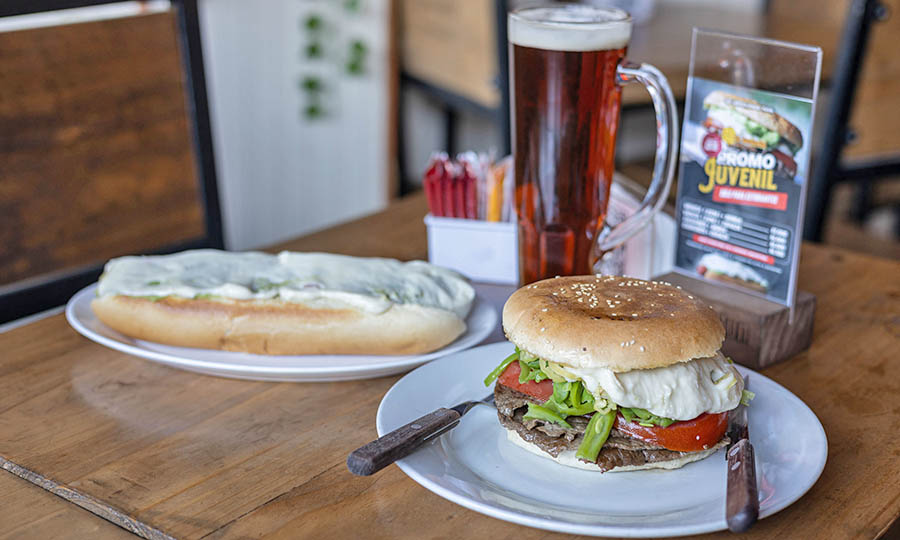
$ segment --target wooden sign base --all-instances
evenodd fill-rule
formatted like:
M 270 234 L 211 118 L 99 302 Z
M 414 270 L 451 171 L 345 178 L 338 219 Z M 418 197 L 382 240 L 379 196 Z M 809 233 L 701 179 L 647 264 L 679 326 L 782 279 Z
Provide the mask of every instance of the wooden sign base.
M 715 285 L 706 281 L 672 273 L 653 278 L 658 281 L 665 281 L 681 287 L 704 299 L 718 312 L 726 330 L 726 336 L 722 351 L 736 362 L 755 369 L 762 368 L 790 358 L 808 348 L 811 342 L 816 299 L 813 294 L 803 291 L 797 291 L 793 323 L 790 322 L 790 311 L 788 307 L 728 288 Z

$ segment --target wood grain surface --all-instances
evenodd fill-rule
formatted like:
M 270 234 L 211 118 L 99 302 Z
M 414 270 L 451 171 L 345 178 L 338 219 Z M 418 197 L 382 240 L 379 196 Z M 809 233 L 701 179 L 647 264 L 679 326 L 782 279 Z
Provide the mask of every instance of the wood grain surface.
M 371 477 L 355 477 L 346 468 L 347 453 L 375 438 L 375 412 L 380 399 L 398 377 L 331 383 L 267 383 L 208 377 L 171 369 L 104 348 L 77 335 L 59 314 L 0 335 L 0 457 L 175 538 L 445 538 L 546 539 L 566 537 L 499 521 L 467 510 L 428 492 L 392 466 Z M 821 479 L 799 502 L 758 523 L 745 536 L 751 538 L 857 538 L 874 538 L 887 532 L 900 513 L 900 441 L 900 409 L 896 397 L 900 392 L 900 263 L 807 244 L 802 251 L 800 286 L 818 296 L 814 341 L 807 353 L 762 371 L 802 398 L 822 420 L 829 442 L 829 458 Z M 424 198 L 417 196 L 401 201 L 383 213 L 300 239 L 284 247 L 409 258 L 425 256 Z M 27 521 L 31 535 L 53 537 L 57 531 L 27 512 L 0 528 L 0 536 Z M 105 528 L 95 538 L 115 538 Z M 729 533 L 717 533 L 703 538 L 731 538 Z
M 42 538 L 97 538 L 115 540 L 126 540 L 136 538 L 132 534 L 27 481 L 0 470 L 0 532 L 0 540 L 10 540 Z
M 0 123 L 0 286 L 47 273 L 102 263 L 111 256 L 145 251 L 204 236 L 203 206 L 198 189 L 174 17 L 171 12 L 0 33 Z

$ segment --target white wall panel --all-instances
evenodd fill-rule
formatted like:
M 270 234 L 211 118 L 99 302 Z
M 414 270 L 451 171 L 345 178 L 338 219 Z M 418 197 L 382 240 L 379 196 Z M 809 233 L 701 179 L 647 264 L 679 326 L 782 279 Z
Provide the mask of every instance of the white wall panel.
M 362 12 L 347 11 L 343 3 L 308 0 L 201 0 L 201 23 L 226 243 L 230 249 L 245 249 L 265 245 L 378 210 L 387 203 L 389 97 L 388 92 L 388 46 L 389 12 L 388 0 L 361 0 Z M 315 74 L 325 85 L 325 117 L 311 120 L 304 115 L 305 97 L 300 85 L 305 75 Z M 309 36 L 302 24 L 311 11 L 320 14 L 327 26 L 322 30 L 325 59 L 308 59 L 304 52 Z M 351 39 L 362 39 L 367 47 L 366 72 L 360 76 L 348 75 L 343 65 Z

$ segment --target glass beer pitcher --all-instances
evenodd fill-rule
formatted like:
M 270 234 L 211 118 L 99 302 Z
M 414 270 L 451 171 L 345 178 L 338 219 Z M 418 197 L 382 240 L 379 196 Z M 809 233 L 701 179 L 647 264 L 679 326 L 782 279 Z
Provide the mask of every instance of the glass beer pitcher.
M 622 10 L 575 4 L 556 4 L 544 7 L 530 7 L 512 11 L 508 17 L 510 60 L 511 113 L 519 240 L 520 284 L 560 275 L 592 274 L 595 262 L 647 225 L 666 200 L 676 167 L 677 113 L 672 93 L 664 76 L 652 65 L 627 63 L 625 56 L 632 29 L 631 17 Z M 634 81 L 644 84 L 651 95 L 657 122 L 656 160 L 651 185 L 638 211 L 614 227 L 605 222 L 614 166 L 614 153 L 623 84 Z

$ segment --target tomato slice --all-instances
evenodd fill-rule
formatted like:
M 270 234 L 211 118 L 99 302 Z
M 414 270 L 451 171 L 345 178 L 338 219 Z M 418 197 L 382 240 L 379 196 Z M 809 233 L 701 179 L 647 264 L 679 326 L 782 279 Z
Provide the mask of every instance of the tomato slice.
M 667 427 L 654 426 L 648 427 L 633 421 L 629 422 L 619 414 L 616 418 L 615 428 L 635 438 L 658 445 L 670 450 L 685 452 L 701 451 L 715 445 L 724 435 L 727 428 L 727 413 L 712 414 L 704 413 L 694 419 L 686 421 L 679 421 Z
M 553 382 L 547 378 L 539 383 L 533 381 L 529 381 L 523 384 L 519 383 L 519 376 L 521 372 L 521 367 L 518 361 L 512 361 L 498 378 L 498 383 L 518 391 L 536 398 L 542 403 L 548 400 L 553 394 Z

